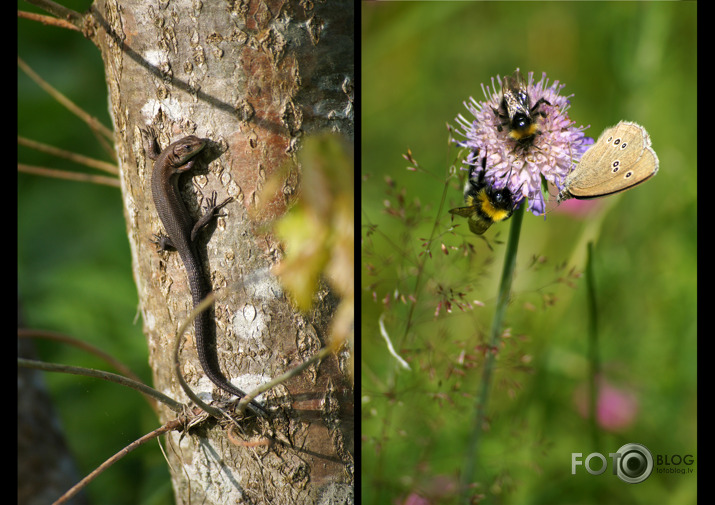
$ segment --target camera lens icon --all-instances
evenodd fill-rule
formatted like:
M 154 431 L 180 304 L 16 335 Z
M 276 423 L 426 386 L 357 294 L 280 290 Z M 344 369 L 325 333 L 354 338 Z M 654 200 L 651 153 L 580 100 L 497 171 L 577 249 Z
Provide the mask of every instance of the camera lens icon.
M 619 478 L 624 481 L 630 483 L 639 483 L 645 481 L 650 475 L 653 469 L 653 458 L 649 450 L 641 444 L 631 443 L 624 445 L 615 453 L 619 455 L 616 471 Z

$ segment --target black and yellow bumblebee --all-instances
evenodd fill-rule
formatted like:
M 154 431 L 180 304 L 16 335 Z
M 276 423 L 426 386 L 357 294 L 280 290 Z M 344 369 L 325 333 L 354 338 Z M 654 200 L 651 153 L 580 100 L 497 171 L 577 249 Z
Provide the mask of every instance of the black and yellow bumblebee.
M 451 214 L 468 218 L 469 228 L 474 234 L 481 235 L 494 223 L 509 219 L 517 205 L 513 194 L 506 185 L 503 189 L 497 189 L 486 181 L 486 156 L 482 163 L 482 170 L 478 172 L 477 176 L 469 178 L 464 189 L 464 198 L 467 206 L 450 209 Z
M 528 147 L 533 141 L 535 135 L 539 134 L 536 116 L 546 117 L 546 113 L 537 109 L 543 104 L 550 105 L 552 104 L 542 97 L 532 106 L 530 106 L 530 98 L 526 90 L 527 85 L 518 68 L 512 76 L 505 76 L 502 85 L 502 97 L 499 109 L 492 108 L 497 118 L 504 121 L 496 128 L 501 132 L 503 126 L 507 126 L 509 130 L 509 136 L 515 140 L 521 147 Z

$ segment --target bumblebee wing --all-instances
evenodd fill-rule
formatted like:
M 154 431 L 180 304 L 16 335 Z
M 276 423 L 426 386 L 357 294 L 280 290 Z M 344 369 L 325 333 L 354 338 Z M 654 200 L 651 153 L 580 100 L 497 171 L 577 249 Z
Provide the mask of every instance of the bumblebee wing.
M 454 215 L 457 215 L 463 217 L 470 218 L 476 211 L 476 207 L 472 206 L 467 206 L 465 207 L 461 207 L 450 209 L 449 212 Z
M 492 223 L 489 221 L 479 217 L 475 206 L 468 206 L 464 207 L 461 207 L 450 209 L 451 214 L 467 218 L 470 230 L 473 233 L 479 235 L 483 234 L 489 227 Z
M 512 75 L 508 75 L 504 77 L 504 87 L 510 89 L 525 89 L 527 84 L 525 79 L 518 68 Z

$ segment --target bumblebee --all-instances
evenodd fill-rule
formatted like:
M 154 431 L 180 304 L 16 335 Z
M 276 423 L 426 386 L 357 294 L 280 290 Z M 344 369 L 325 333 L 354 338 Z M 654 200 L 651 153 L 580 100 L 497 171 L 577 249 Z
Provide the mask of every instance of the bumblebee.
M 546 117 L 546 113 L 537 109 L 543 104 L 552 105 L 546 99 L 540 98 L 534 105 L 530 107 L 530 98 L 526 90 L 526 82 L 518 69 L 510 76 L 505 76 L 502 86 L 502 97 L 499 109 L 492 108 L 497 118 L 504 121 L 496 127 L 501 133 L 503 125 L 509 127 L 509 136 L 522 146 L 530 145 L 534 137 L 539 133 L 536 121 L 536 116 Z
M 465 185 L 464 196 L 466 206 L 450 209 L 451 214 L 468 218 L 470 231 L 480 236 L 494 223 L 508 219 L 512 214 L 516 206 L 512 192 L 506 186 L 502 189 L 496 189 L 486 181 L 485 174 L 486 157 L 482 163 L 483 169 L 478 174 L 476 178 L 470 177 Z

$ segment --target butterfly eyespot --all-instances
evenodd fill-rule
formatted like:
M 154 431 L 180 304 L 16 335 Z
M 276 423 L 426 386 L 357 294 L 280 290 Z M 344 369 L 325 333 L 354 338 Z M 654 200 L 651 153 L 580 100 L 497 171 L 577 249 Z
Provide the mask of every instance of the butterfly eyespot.
M 618 145 L 621 143 L 621 139 L 619 138 L 618 138 L 614 140 L 613 144 L 617 146 Z
M 621 149 L 625 149 L 628 145 L 628 144 L 629 143 L 625 142 L 621 145 Z
M 626 179 L 630 178 L 633 174 L 633 173 L 634 172 L 630 171 L 625 174 L 624 175 L 624 179 Z

